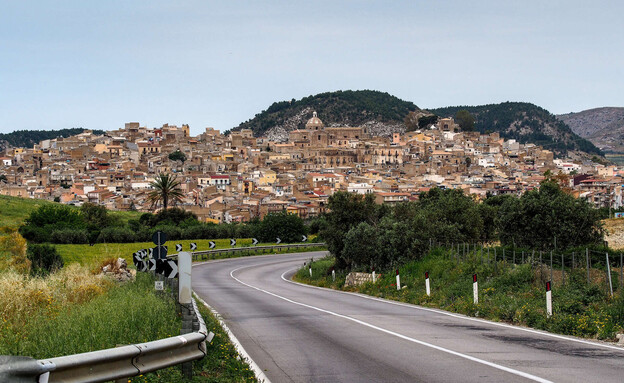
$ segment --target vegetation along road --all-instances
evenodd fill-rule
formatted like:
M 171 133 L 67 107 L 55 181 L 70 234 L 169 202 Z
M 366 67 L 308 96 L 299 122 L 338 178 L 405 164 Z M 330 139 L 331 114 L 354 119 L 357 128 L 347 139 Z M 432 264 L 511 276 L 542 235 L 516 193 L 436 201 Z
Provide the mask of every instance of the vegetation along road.
M 460 381 L 467 382 L 521 382 L 526 381 L 549 382 L 620 382 L 624 373 L 624 350 L 620 347 L 467 317 L 443 311 L 349 293 L 298 284 L 290 280 L 295 271 L 306 261 L 324 256 L 326 252 L 315 252 L 214 261 L 195 265 L 193 272 L 193 289 L 218 311 L 246 351 L 271 382 L 348 381 L 411 382 L 417 381 L 438 382 Z

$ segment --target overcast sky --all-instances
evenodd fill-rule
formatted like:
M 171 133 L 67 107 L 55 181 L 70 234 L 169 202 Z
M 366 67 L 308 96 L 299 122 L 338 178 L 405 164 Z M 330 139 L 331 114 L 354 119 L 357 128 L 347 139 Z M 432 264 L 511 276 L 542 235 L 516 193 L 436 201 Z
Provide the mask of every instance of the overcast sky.
M 21 129 L 56 129 L 78 127 L 109 130 L 122 127 L 125 122 L 136 121 L 148 127 L 188 123 L 194 135 L 211 126 L 223 131 L 235 126 L 267 108 L 274 101 L 297 99 L 326 91 L 372 89 L 386 92 L 425 108 L 518 101 L 532 102 L 557 114 L 603 106 L 624 106 L 624 1 L 385 1 L 172 1 L 61 1 L 24 1 L 0 0 L 0 133 Z

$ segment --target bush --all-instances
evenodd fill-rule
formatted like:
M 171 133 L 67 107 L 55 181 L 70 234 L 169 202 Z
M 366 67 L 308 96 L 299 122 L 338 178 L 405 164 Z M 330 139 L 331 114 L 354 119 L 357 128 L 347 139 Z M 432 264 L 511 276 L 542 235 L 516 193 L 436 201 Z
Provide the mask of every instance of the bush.
M 80 244 L 89 243 L 89 238 L 87 230 L 79 230 L 67 228 L 68 229 L 64 229 L 56 230 L 52 231 L 50 235 L 50 242 L 58 244 Z
M 62 268 L 64 264 L 64 261 L 58 253 L 55 247 L 45 244 L 39 245 L 33 244 L 28 246 L 27 253 L 27 257 L 31 262 L 31 274 L 35 276 L 45 276 L 53 272 Z
M 131 231 L 125 228 L 117 227 L 110 227 L 102 229 L 97 239 L 97 242 L 102 243 L 129 243 L 137 241 L 137 235 Z M 151 234 L 150 237 L 151 241 Z

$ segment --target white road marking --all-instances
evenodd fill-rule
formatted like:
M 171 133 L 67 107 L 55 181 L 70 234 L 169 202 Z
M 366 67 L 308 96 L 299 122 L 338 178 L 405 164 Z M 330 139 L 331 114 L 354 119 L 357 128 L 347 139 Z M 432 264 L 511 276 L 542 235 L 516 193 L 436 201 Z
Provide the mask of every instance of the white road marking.
M 284 272 L 280 278 L 289 283 L 299 285 L 303 287 L 316 289 L 355 296 L 388 304 L 400 306 L 419 310 L 432 312 L 460 319 L 477 322 L 489 325 L 502 327 L 514 330 L 527 332 L 553 338 L 614 350 L 620 351 L 624 351 L 624 348 L 617 346 L 599 343 L 565 336 L 513 325 L 476 318 L 466 316 L 449 312 L 439 309 L 427 308 L 413 304 L 409 304 L 380 298 L 370 296 L 363 294 L 337 290 L 308 285 L 290 280 L 285 278 L 285 274 L 293 270 L 299 269 L 295 268 Z
M 241 355 L 243 359 L 245 359 L 254 373 L 258 381 L 264 383 L 271 383 L 265 373 L 249 355 L 233 333 L 231 331 L 224 321 L 220 314 L 211 306 L 201 298 L 195 293 L 194 294 L 196 299 L 200 301 L 203 305 L 209 309 L 219 322 L 221 326 L 226 333 L 236 349 L 239 355 Z
M 402 339 L 427 347 L 469 360 L 478 363 L 492 367 L 497 369 L 541 383 L 553 383 L 540 377 L 477 358 L 435 345 L 406 336 L 371 324 L 354 318 L 300 302 L 295 301 L 252 285 L 246 283 L 237 278 L 233 274 L 237 271 L 246 268 L 255 267 L 253 266 L 244 266 L 235 269 L 230 272 L 230 276 L 235 280 L 241 284 L 248 287 L 293 304 L 308 308 L 357 323 L 359 324 Z

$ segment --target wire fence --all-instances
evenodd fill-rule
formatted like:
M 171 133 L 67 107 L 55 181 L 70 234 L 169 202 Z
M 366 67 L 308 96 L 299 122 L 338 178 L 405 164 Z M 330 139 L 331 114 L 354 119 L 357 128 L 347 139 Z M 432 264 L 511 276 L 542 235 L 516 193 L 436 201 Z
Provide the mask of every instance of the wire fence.
M 430 251 L 439 248 L 446 250 L 445 254 L 459 264 L 463 262 L 478 262 L 482 264 L 492 264 L 496 274 L 502 262 L 513 266 L 527 264 L 539 270 L 541 278 L 558 284 L 563 287 L 569 282 L 572 272 L 576 273 L 580 270 L 585 270 L 586 284 L 598 283 L 603 284 L 608 293 L 612 295 L 618 291 L 624 290 L 624 252 L 606 248 L 593 248 L 587 247 L 562 250 L 538 250 L 474 242 L 442 243 L 430 240 Z

